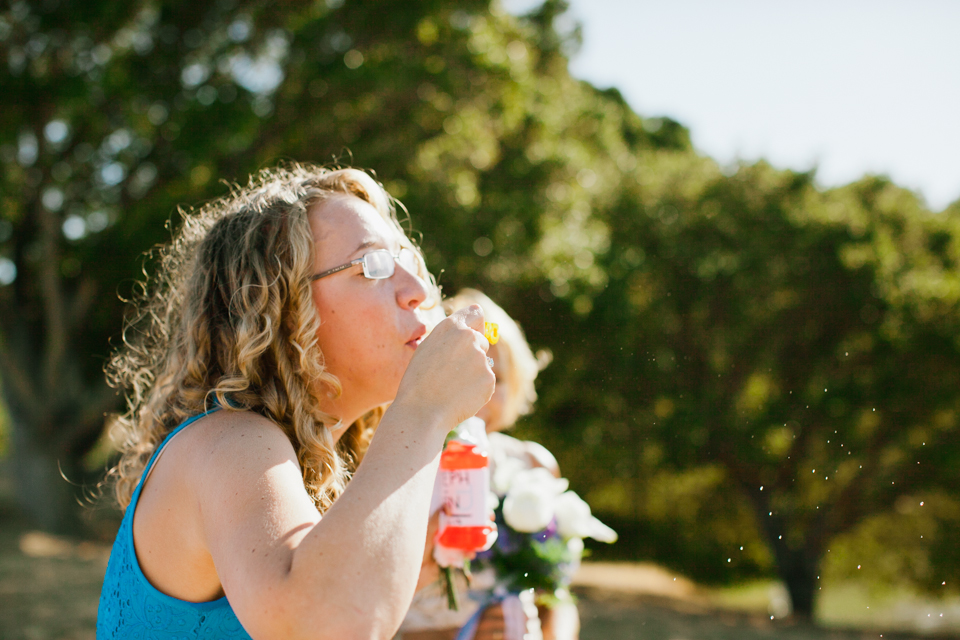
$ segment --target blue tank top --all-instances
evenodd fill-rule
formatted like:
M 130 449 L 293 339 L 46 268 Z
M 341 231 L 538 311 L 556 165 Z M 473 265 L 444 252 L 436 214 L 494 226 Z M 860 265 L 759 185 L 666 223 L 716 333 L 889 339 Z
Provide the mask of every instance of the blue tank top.
M 209 602 L 195 603 L 176 599 L 161 592 L 151 585 L 142 572 L 136 556 L 133 539 L 133 518 L 145 480 L 162 449 L 174 435 L 196 420 L 218 409 L 215 408 L 187 420 L 171 432 L 157 448 L 146 467 L 127 508 L 110 555 L 99 604 L 96 636 L 98 640 L 116 639 L 171 640 L 228 638 L 250 640 L 225 597 Z

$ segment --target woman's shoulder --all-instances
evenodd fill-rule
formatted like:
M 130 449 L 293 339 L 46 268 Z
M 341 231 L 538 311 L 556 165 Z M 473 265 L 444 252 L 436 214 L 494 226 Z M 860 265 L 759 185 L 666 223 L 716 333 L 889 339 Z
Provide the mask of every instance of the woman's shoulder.
M 177 436 L 179 448 L 187 454 L 192 466 L 203 474 L 222 471 L 224 467 L 235 469 L 239 466 L 256 467 L 291 459 L 296 463 L 297 457 L 292 443 L 281 427 L 266 417 L 250 411 L 228 410 L 221 409 L 205 416 L 195 425 Z
M 181 443 L 187 447 L 187 481 L 193 498 L 202 508 L 203 518 L 209 528 L 220 530 L 223 522 L 230 522 L 232 518 L 261 518 L 263 508 L 269 504 L 285 513 L 296 513 L 309 519 L 315 516 L 314 506 L 303 485 L 302 472 L 295 448 L 282 428 L 267 418 L 252 412 L 233 410 L 220 410 L 203 418 L 204 425 L 195 431 L 193 440 Z
M 488 433 L 491 448 L 497 450 L 510 457 L 521 459 L 531 468 L 542 467 L 547 469 L 556 476 L 560 476 L 559 466 L 557 460 L 547 448 L 537 442 L 526 440 L 521 440 L 500 432 Z
M 534 466 L 538 466 L 546 468 L 557 477 L 560 477 L 559 464 L 555 457 L 545 446 L 533 441 L 524 441 L 525 449 L 526 453 L 534 460 Z

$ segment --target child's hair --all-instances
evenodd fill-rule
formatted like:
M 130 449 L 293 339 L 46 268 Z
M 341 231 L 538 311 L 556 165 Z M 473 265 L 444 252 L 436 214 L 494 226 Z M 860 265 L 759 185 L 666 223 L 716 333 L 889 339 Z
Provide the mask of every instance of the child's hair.
M 123 334 L 123 343 L 107 365 L 108 381 L 125 392 L 127 411 L 115 421 L 113 434 L 122 456 L 110 473 L 118 503 L 125 508 L 151 455 L 166 435 L 182 421 L 217 404 L 225 410 L 254 411 L 282 427 L 296 450 L 306 489 L 322 512 L 344 489 L 350 474 L 363 455 L 382 414 L 382 407 L 359 419 L 335 445 L 330 431 L 339 421 L 319 408 L 318 393 L 341 393 L 338 379 L 328 371 L 316 336 L 320 321 L 311 292 L 315 250 L 307 214 L 310 207 L 335 194 L 350 194 L 369 202 L 397 231 L 401 245 L 413 250 L 419 258 L 419 272 L 436 304 L 440 295 L 419 253 L 398 222 L 395 202 L 370 175 L 355 169 L 295 164 L 261 171 L 244 187 L 234 186 L 230 194 L 183 215 L 183 223 L 170 242 L 158 249 L 158 272 L 142 284 Z
M 512 426 L 520 416 L 530 413 L 537 398 L 535 380 L 538 374 L 550 361 L 550 353 L 542 350 L 535 357 L 519 325 L 498 305 L 480 291 L 466 287 L 452 297 L 444 300 L 443 307 L 450 313 L 473 304 L 478 304 L 482 308 L 486 321 L 498 323 L 500 340 L 497 344 L 498 353 L 502 363 L 507 391 L 507 400 L 504 407 L 503 418 L 504 427 Z

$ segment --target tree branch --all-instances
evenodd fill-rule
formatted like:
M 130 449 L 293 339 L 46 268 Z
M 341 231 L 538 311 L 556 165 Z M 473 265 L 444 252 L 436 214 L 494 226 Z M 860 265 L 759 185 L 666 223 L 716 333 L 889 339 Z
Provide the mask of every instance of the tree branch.
M 72 329 L 78 327 L 89 311 L 92 304 L 96 298 L 97 286 L 96 282 L 90 277 L 84 277 L 81 281 L 77 291 L 72 302 L 69 315 L 69 321 Z
M 116 390 L 102 383 L 95 392 L 93 399 L 82 407 L 78 416 L 68 425 L 63 425 L 57 438 L 56 445 L 57 449 L 68 449 L 79 439 L 87 435 L 95 428 L 101 427 L 106 413 L 117 406 L 118 400 L 118 394 Z
M 15 394 L 18 407 L 28 413 L 28 419 L 35 418 L 38 405 L 38 396 L 24 367 L 19 366 L 13 355 L 7 348 L 6 344 L 0 342 L 0 367 L 5 385 Z
M 59 217 L 42 206 L 37 202 L 40 235 L 39 242 L 42 257 L 39 267 L 39 280 L 45 315 L 45 339 L 43 363 L 41 378 L 46 392 L 54 392 L 68 342 L 68 334 L 64 298 L 60 277 Z

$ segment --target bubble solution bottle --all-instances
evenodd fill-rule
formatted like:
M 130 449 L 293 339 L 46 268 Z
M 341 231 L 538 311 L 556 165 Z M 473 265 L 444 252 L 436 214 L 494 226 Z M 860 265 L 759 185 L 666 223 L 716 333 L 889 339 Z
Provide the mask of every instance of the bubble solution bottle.
M 438 543 L 444 547 L 470 552 L 482 550 L 488 546 L 489 536 L 495 527 L 488 514 L 487 499 L 490 483 L 488 444 L 484 420 L 473 417 L 458 425 L 441 455 L 438 482 L 442 502 L 446 507 L 445 512 L 440 512 Z

